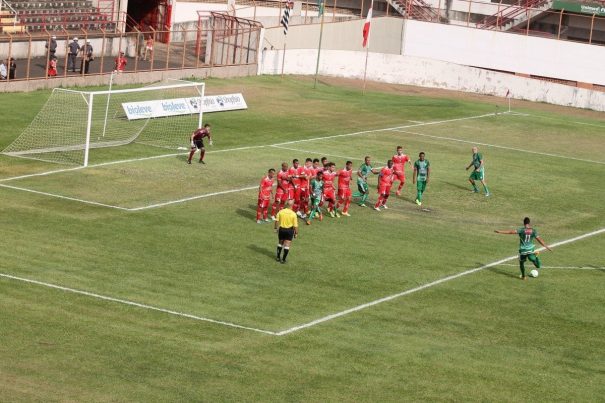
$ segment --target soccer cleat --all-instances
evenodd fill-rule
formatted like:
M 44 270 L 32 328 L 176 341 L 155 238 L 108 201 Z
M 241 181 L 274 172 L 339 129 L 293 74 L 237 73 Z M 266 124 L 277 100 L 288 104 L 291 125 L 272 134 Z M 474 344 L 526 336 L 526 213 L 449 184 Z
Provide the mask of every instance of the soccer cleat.
M 380 211 L 380 208 L 378 207 L 374 207 L 374 210 L 379 211 Z
M 271 216 L 271 220 L 274 221 L 276 221 L 276 217 L 275 216 Z
M 302 219 L 306 219 L 307 218 L 307 214 L 303 214 L 300 216 Z
M 337 210 L 335 213 L 335 216 L 338 218 L 340 218 L 341 215 L 340 214 Z
M 320 213 L 319 218 L 320 223 L 322 220 L 323 222 L 323 214 Z
M 359 204 L 359 207 L 365 207 L 367 206 L 363 203 Z
M 202 160 L 199 160 L 199 163 L 204 164 L 206 163 Z
M 191 164 L 191 160 L 189 160 L 188 159 L 187 164 Z
M 256 222 L 257 224 L 261 224 L 264 222 L 261 220 L 257 220 Z
M 400 196 L 401 195 L 401 191 L 397 190 L 399 191 L 396 191 L 396 196 Z
M 285 264 L 286 262 L 285 258 L 284 260 L 280 260 L 281 265 L 282 264 Z
M 267 218 L 265 218 L 264 221 L 267 222 L 271 222 L 271 219 Z
M 348 217 L 350 217 L 350 214 L 347 212 L 343 212 L 342 215 Z
M 310 220 L 306 220 L 306 225 L 311 225 L 311 221 Z
M 420 200 L 416 199 L 415 202 L 418 206 L 421 206 L 422 204 Z
M 527 277 L 522 275 L 519 276 L 520 279 L 525 281 L 526 279 L 527 281 Z
M 276 256 L 276 261 L 279 262 L 281 262 L 281 260 L 279 256 L 277 258 Z
M 487 197 L 491 196 L 491 195 L 488 191 L 486 194 L 485 192 L 485 197 Z
M 333 210 L 330 210 L 329 213 L 330 217 L 334 218 L 335 216 L 335 214 Z
M 383 209 L 388 209 L 387 205 L 385 204 L 383 205 L 382 206 Z

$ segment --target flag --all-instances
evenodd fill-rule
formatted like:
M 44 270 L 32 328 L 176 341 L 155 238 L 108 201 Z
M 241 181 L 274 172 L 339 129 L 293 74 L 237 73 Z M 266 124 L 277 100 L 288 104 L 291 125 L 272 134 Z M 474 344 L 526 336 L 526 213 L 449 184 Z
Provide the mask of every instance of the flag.
M 293 4 L 289 1 L 288 1 L 285 8 L 284 9 L 284 14 L 281 20 L 281 24 L 283 25 L 284 29 L 284 35 L 287 35 L 291 8 L 291 4 Z
M 371 17 L 372 19 L 372 8 L 370 8 L 367 15 L 366 20 L 363 27 L 363 41 L 362 46 L 365 47 L 367 46 L 369 36 Z
M 508 97 L 512 94 L 510 94 L 510 90 L 508 89 L 507 89 L 507 92 L 505 96 L 506 98 L 510 98 Z

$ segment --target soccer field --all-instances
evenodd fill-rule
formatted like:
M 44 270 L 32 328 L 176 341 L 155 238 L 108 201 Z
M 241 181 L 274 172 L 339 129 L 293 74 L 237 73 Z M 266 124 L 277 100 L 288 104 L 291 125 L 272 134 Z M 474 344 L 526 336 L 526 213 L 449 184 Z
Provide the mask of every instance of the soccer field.
M 605 329 L 605 202 L 605 116 L 597 113 L 515 101 L 509 114 L 507 100 L 376 84 L 363 96 L 354 82 L 327 79 L 314 91 L 308 78 L 253 78 L 207 81 L 206 93 L 243 92 L 250 109 L 204 116 L 213 126 L 214 147 L 208 149 L 205 165 L 186 165 L 187 152 L 136 144 L 92 151 L 87 168 L 0 156 L 0 189 L 4 246 L 0 251 L 0 335 L 0 395 L 7 400 L 151 401 L 186 400 L 390 401 L 394 400 L 601 401 L 605 391 L 605 355 L 600 347 Z M 402 196 L 390 196 L 387 211 L 351 206 L 351 217 L 331 218 L 302 227 L 285 266 L 274 261 L 276 238 L 271 224 L 255 224 L 257 185 L 267 169 L 294 159 L 327 157 L 341 168 L 349 158 L 357 169 L 366 154 L 380 167 L 393 155 L 398 144 L 414 159 L 424 150 L 433 170 L 422 208 L 416 206 L 410 170 Z M 494 234 L 494 230 L 519 228 L 525 215 L 555 251 L 541 254 L 544 266 L 538 278 L 519 281 L 516 255 L 518 237 Z M 0 104 L 7 112 L 0 147 L 8 145 L 33 118 L 50 93 L 0 94 Z M 486 161 L 486 175 L 492 197 L 470 193 L 467 170 L 473 145 L 478 145 Z M 371 201 L 376 202 L 376 178 L 371 179 Z

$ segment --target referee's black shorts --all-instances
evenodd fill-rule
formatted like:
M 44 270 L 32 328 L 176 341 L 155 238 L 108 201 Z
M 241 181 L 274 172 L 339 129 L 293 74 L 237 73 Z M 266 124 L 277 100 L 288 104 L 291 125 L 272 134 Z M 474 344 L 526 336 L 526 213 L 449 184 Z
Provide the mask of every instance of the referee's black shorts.
M 294 237 L 294 228 L 286 228 L 280 227 L 278 233 L 278 239 L 281 241 L 292 241 Z

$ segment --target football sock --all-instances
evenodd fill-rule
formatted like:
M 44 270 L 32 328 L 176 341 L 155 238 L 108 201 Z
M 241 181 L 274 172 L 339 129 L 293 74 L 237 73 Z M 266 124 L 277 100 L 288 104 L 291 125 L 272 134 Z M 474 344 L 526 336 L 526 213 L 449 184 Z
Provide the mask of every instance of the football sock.
M 349 208 L 351 201 L 352 200 L 348 199 L 345 202 L 345 203 L 344 207 L 343 212 L 347 212 L 348 213 Z
M 289 247 L 284 247 L 283 256 L 282 260 L 285 261 L 286 261 L 286 258 L 289 252 Z
M 488 189 L 487 185 L 483 185 L 484 190 L 486 194 L 489 193 L 489 189 Z
M 361 203 L 364 204 L 365 204 L 368 199 L 369 195 L 370 194 L 367 193 L 363 194 L 363 195 L 361 199 Z
M 402 183 L 401 181 L 398 187 L 398 191 L 401 191 L 404 185 L 403 181 Z
M 422 193 L 419 189 L 417 192 L 417 199 L 418 201 L 422 201 Z
M 541 261 L 539 257 L 537 256 L 535 256 L 534 265 L 537 268 L 541 268 Z
M 200 161 L 203 161 L 205 155 L 205 151 L 204 150 L 200 150 Z
M 478 191 L 479 190 L 475 183 L 472 183 L 472 186 L 474 191 Z
M 525 269 L 524 262 L 520 262 L 520 269 L 522 277 L 525 277 Z
M 188 161 L 191 161 L 193 156 L 195 152 L 195 150 L 191 150 L 193 151 L 190 151 L 188 159 Z
M 282 250 L 282 245 L 280 244 L 278 244 L 277 249 L 277 255 L 276 255 L 279 260 Z
M 263 210 L 259 205 L 257 208 L 257 212 L 256 217 L 257 221 L 261 219 L 262 214 L 262 210 Z

